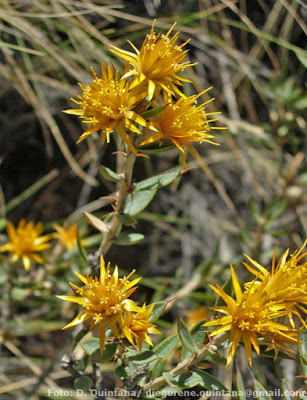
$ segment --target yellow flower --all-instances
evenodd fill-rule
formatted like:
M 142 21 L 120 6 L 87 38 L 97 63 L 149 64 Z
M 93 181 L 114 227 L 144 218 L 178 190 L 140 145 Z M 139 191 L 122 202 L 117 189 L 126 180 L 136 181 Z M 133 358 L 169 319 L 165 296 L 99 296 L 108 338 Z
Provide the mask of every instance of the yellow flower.
M 146 308 L 145 303 L 138 313 L 134 313 L 130 312 L 123 318 L 122 325 L 123 335 L 122 333 L 121 337 L 126 337 L 133 346 L 134 344 L 134 339 L 136 340 L 138 347 L 139 351 L 141 351 L 142 343 L 144 341 L 148 344 L 152 346 L 152 342 L 148 335 L 148 333 L 160 334 L 160 332 L 156 329 L 154 324 L 153 324 L 148 321 L 154 307 L 154 303 L 149 308 Z
M 98 78 L 95 72 L 92 70 L 94 81 L 87 86 L 80 84 L 84 94 L 78 96 L 79 101 L 71 99 L 80 106 L 80 109 L 75 109 L 65 110 L 66 113 L 78 115 L 83 119 L 85 123 L 90 124 L 89 128 L 79 138 L 78 143 L 84 139 L 89 135 L 97 131 L 101 131 L 101 138 L 103 143 L 110 140 L 110 135 L 115 129 L 132 152 L 137 152 L 131 141 L 132 138 L 131 133 L 126 133 L 125 128 L 134 133 L 139 134 L 141 133 L 136 124 L 149 127 L 148 123 L 139 115 L 134 111 L 135 107 L 147 96 L 143 89 L 139 88 L 131 88 L 127 80 L 119 77 L 118 71 L 112 70 L 109 65 L 107 70 L 103 62 L 101 63 L 102 78 Z
M 7 232 L 11 241 L 8 243 L 0 247 L 0 252 L 8 252 L 12 253 L 12 262 L 14 262 L 21 258 L 25 269 L 29 270 L 31 262 L 31 258 L 39 263 L 43 263 L 43 259 L 37 253 L 50 247 L 50 243 L 46 243 L 50 240 L 50 235 L 39 236 L 43 233 L 43 224 L 41 223 L 35 224 L 31 221 L 27 223 L 23 218 L 19 223 L 17 229 L 15 229 L 12 223 L 8 221 L 7 228 Z
M 190 144 L 194 142 L 206 142 L 217 145 L 218 144 L 211 141 L 214 137 L 210 132 L 209 122 L 216 121 L 206 119 L 211 113 L 205 113 L 204 110 L 208 102 L 205 103 L 197 107 L 194 104 L 199 96 L 200 96 L 208 90 L 208 89 L 201 93 L 187 98 L 181 98 L 174 103 L 167 104 L 163 110 L 152 123 L 157 130 L 157 132 L 141 143 L 144 145 L 152 143 L 156 141 L 170 142 L 176 146 L 180 151 L 182 155 L 183 162 L 186 168 L 186 163 L 185 152 L 183 146 L 187 147 L 191 154 L 196 158 L 196 156 L 193 148 Z
M 53 237 L 58 239 L 60 243 L 64 248 L 65 246 L 67 250 L 71 250 L 75 245 L 76 247 L 77 239 L 77 224 L 75 223 L 70 226 L 66 228 L 65 226 L 63 227 L 57 224 L 54 224 L 53 227 L 57 232 L 52 234 Z M 81 240 L 81 243 L 83 244 L 87 243 L 83 240 Z
M 188 62 L 181 62 L 184 58 L 188 50 L 183 51 L 184 46 L 189 42 L 189 40 L 179 46 L 176 43 L 178 39 L 178 32 L 171 38 L 169 37 L 175 25 L 175 23 L 165 36 L 160 32 L 156 35 L 154 31 L 155 20 L 150 33 L 147 35 L 141 47 L 140 51 L 129 41 L 135 52 L 135 53 L 123 50 L 113 46 L 112 52 L 131 64 L 133 68 L 123 77 L 134 76 L 134 80 L 133 84 L 137 85 L 142 82 L 148 86 L 148 95 L 150 101 L 154 96 L 158 98 L 161 87 L 167 93 L 174 94 L 174 91 L 181 96 L 183 95 L 177 86 L 182 86 L 182 82 L 191 82 L 177 75 L 177 74 L 186 68 L 195 65 Z
M 206 307 L 199 307 L 192 310 L 188 310 L 184 312 L 185 315 L 187 319 L 187 324 L 190 325 L 194 324 L 202 320 L 203 320 L 207 319 L 209 315 L 208 310 Z
M 302 312 L 307 315 L 307 310 L 301 305 L 307 305 L 307 261 L 301 264 L 297 264 L 307 255 L 307 252 L 301 254 L 306 245 L 306 241 L 301 249 L 297 251 L 287 260 L 289 253 L 289 249 L 284 252 L 280 258 L 276 267 L 275 260 L 276 250 L 273 258 L 271 272 L 268 271 L 262 266 L 254 260 L 247 256 L 248 259 L 253 266 L 253 267 L 244 262 L 245 267 L 255 275 L 255 280 L 246 284 L 246 287 L 252 287 L 257 288 L 257 285 L 264 287 L 267 293 L 267 298 L 276 302 L 282 302 L 287 310 L 287 315 L 293 328 L 294 326 L 293 315 L 297 316 L 303 325 L 307 328 L 306 324 L 302 317 Z
M 108 325 L 116 337 L 120 336 L 119 328 L 122 328 L 123 314 L 140 309 L 129 297 L 138 287 L 134 287 L 141 278 L 134 279 L 133 281 L 129 281 L 129 279 L 135 271 L 133 270 L 127 277 L 121 278 L 118 277 L 118 270 L 116 266 L 112 276 L 109 271 L 110 264 L 109 262 L 106 269 L 103 257 L 101 257 L 101 262 L 100 277 L 93 278 L 87 275 L 86 277 L 76 272 L 75 273 L 86 287 L 80 288 L 71 283 L 71 285 L 78 296 L 57 296 L 58 298 L 79 304 L 84 310 L 71 322 L 62 329 L 65 329 L 77 325 L 91 318 L 90 330 L 99 325 L 100 331 L 100 350 L 103 351 L 105 338 L 105 333 Z
M 226 331 L 230 331 L 229 341 L 231 345 L 227 361 L 228 366 L 235 352 L 241 338 L 242 337 L 249 363 L 252 364 L 252 345 L 258 355 L 260 352 L 258 338 L 261 337 L 268 346 L 267 350 L 274 349 L 276 357 L 280 348 L 290 353 L 293 351 L 286 346 L 287 343 L 298 345 L 298 333 L 300 329 L 293 328 L 284 323 L 280 322 L 280 318 L 287 316 L 287 311 L 283 303 L 279 301 L 272 301 L 265 287 L 261 284 L 252 290 L 253 285 L 242 293 L 242 291 L 235 273 L 232 267 L 231 269 L 233 285 L 236 296 L 236 300 L 226 294 L 222 288 L 218 285 L 212 288 L 216 293 L 220 295 L 227 305 L 214 307 L 212 309 L 224 315 L 212 321 L 205 323 L 204 326 L 221 326 L 215 330 L 210 334 L 213 336 Z

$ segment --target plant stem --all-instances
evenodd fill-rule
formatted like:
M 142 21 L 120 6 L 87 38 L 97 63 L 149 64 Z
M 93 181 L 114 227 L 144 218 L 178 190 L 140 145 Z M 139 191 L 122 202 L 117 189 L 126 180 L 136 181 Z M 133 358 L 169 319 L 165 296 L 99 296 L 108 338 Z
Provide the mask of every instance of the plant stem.
M 125 161 L 123 165 L 123 170 L 122 174 L 125 181 L 119 183 L 118 192 L 118 197 L 115 206 L 115 210 L 110 227 L 109 231 L 107 235 L 101 244 L 98 250 L 99 254 L 105 255 L 109 249 L 116 235 L 117 230 L 120 224 L 120 222 L 117 216 L 123 209 L 132 183 L 133 167 L 135 162 L 136 156 L 133 152 L 129 151 L 125 157 Z
M 185 372 L 192 366 L 197 364 L 205 358 L 208 354 L 210 350 L 216 350 L 216 347 L 222 343 L 228 338 L 229 334 L 225 332 L 218 335 L 207 345 L 194 356 L 190 358 L 179 363 L 175 368 L 170 371 L 170 376 L 175 377 Z M 144 392 L 148 391 L 148 390 L 163 386 L 166 382 L 164 377 L 163 376 L 156 378 L 146 384 L 142 388 Z

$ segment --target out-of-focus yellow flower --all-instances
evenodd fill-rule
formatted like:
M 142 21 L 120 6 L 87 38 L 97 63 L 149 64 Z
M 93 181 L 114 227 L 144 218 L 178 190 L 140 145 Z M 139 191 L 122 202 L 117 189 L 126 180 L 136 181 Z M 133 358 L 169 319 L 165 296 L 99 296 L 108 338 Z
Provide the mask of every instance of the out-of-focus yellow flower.
M 35 224 L 31 221 L 27 223 L 24 219 L 21 219 L 16 230 L 14 226 L 11 222 L 8 222 L 7 227 L 7 232 L 10 239 L 10 242 L 0 247 L 0 252 L 8 252 L 12 253 L 12 262 L 14 262 L 21 258 L 25 269 L 30 270 L 31 258 L 39 263 L 43 263 L 43 259 L 37 253 L 50 247 L 50 243 L 48 243 L 51 237 L 50 235 L 41 236 L 43 229 L 43 224 L 39 223 Z
M 134 76 L 133 85 L 137 85 L 143 82 L 148 88 L 149 101 L 154 97 L 158 98 L 161 88 L 166 92 L 172 94 L 176 93 L 183 97 L 183 95 L 177 86 L 182 86 L 182 82 L 191 82 L 181 77 L 177 74 L 186 68 L 195 65 L 188 62 L 182 62 L 188 50 L 183 50 L 184 46 L 189 42 L 189 40 L 179 46 L 176 43 L 178 39 L 178 32 L 171 38 L 169 37 L 175 25 L 164 35 L 160 32 L 156 35 L 154 31 L 154 21 L 150 34 L 147 35 L 139 51 L 130 41 L 129 43 L 134 48 L 135 53 L 123 50 L 113 46 L 112 52 L 131 64 L 133 69 L 126 73 L 123 77 Z
M 205 113 L 204 109 L 208 103 L 207 102 L 197 107 L 194 104 L 199 96 L 200 96 L 210 89 L 208 89 L 201 93 L 187 98 L 181 98 L 174 103 L 170 103 L 166 105 L 162 112 L 158 114 L 156 118 L 152 123 L 157 130 L 158 131 L 149 137 L 149 138 L 142 142 L 142 145 L 150 144 L 158 140 L 162 142 L 169 142 L 175 145 L 180 151 L 182 155 L 183 162 L 186 168 L 186 162 L 184 146 L 185 146 L 195 158 L 195 155 L 191 143 L 199 142 L 207 142 L 215 145 L 219 145 L 211 140 L 215 137 L 210 132 L 209 122 L 217 121 L 215 120 L 217 119 L 209 120 L 206 118 L 213 113 Z
M 131 87 L 126 79 L 120 79 L 118 72 L 110 67 L 106 68 L 102 61 L 101 67 L 102 77 L 99 79 L 92 68 L 94 79 L 88 86 L 80 85 L 84 93 L 78 96 L 79 101 L 72 99 L 75 103 L 79 105 L 81 109 L 72 109 L 64 111 L 70 114 L 79 115 L 85 123 L 90 124 L 89 128 L 80 136 L 78 143 L 94 132 L 100 131 L 102 142 L 109 142 L 111 134 L 115 129 L 132 152 L 137 152 L 131 141 L 132 137 L 130 133 L 126 133 L 125 128 L 134 133 L 139 134 L 141 133 L 137 126 L 139 124 L 153 129 L 143 118 L 134 111 L 135 107 L 146 97 L 146 92 L 140 87 Z
M 116 266 L 112 276 L 109 271 L 110 264 L 109 262 L 106 269 L 103 257 L 101 257 L 101 262 L 100 277 L 93 278 L 87 275 L 85 276 L 75 272 L 78 277 L 86 287 L 80 288 L 71 283 L 71 285 L 77 296 L 57 296 L 58 298 L 79 304 L 84 310 L 71 322 L 62 329 L 65 329 L 77 325 L 91 318 L 90 326 L 90 330 L 99 325 L 100 333 L 100 350 L 103 351 L 107 326 L 109 326 L 116 337 L 120 336 L 119 328 L 123 329 L 123 315 L 133 311 L 138 311 L 142 310 L 129 297 L 137 288 L 135 286 L 141 278 L 134 279 L 133 281 L 128 281 L 135 271 L 134 269 L 127 277 L 121 278 L 118 277 L 118 269 Z
M 298 264 L 303 258 L 307 256 L 307 252 L 301 254 L 306 245 L 307 240 L 300 250 L 294 252 L 294 254 L 287 260 L 289 253 L 289 249 L 284 252 L 280 258 L 276 267 L 275 260 L 276 250 L 273 258 L 271 272 L 268 271 L 256 261 L 246 256 L 252 265 L 244 264 L 247 269 L 255 275 L 255 280 L 245 285 L 256 291 L 259 284 L 266 290 L 268 300 L 277 302 L 281 302 L 285 306 L 290 323 L 294 327 L 293 315 L 297 316 L 306 329 L 307 327 L 306 323 L 302 317 L 302 313 L 307 314 L 307 309 L 302 306 L 307 304 L 307 262 Z
M 259 336 L 268 346 L 267 350 L 274 349 L 276 357 L 280 348 L 291 354 L 292 350 L 287 347 L 287 344 L 299 345 L 298 333 L 300 329 L 293 328 L 284 322 L 284 317 L 288 314 L 283 302 L 273 300 L 262 284 L 258 285 L 256 289 L 252 285 L 243 292 L 242 291 L 235 273 L 232 267 L 231 268 L 233 285 L 236 296 L 235 300 L 224 292 L 224 291 L 218 284 L 212 288 L 225 302 L 227 306 L 219 306 L 211 308 L 225 315 L 204 324 L 204 326 L 220 326 L 209 335 L 213 336 L 226 331 L 230 331 L 229 341 L 231 345 L 227 361 L 228 366 L 235 352 L 241 338 L 242 337 L 249 363 L 252 364 L 252 346 L 259 355 L 260 349 L 258 340 Z
M 136 340 L 138 347 L 139 351 L 141 351 L 142 343 L 143 341 L 152 346 L 152 342 L 148 335 L 148 333 L 160 334 L 160 332 L 156 329 L 154 324 L 150 323 L 149 320 L 151 314 L 154 307 L 153 303 L 147 310 L 145 305 L 141 308 L 139 312 L 135 313 L 130 312 L 123 318 L 122 325 L 122 329 L 123 333 L 120 337 L 126 337 L 133 346 L 134 344 L 134 340 Z
M 185 315 L 187 319 L 187 324 L 189 325 L 194 324 L 198 322 L 206 319 L 209 317 L 209 313 L 207 308 L 205 307 L 199 307 L 192 310 L 188 310 L 184 312 Z
M 77 240 L 77 225 L 78 224 L 74 223 L 68 227 L 63 226 L 63 227 L 57 224 L 54 224 L 53 227 L 56 231 L 57 232 L 52 234 L 53 237 L 59 240 L 60 244 L 68 250 L 70 250 L 74 247 L 76 246 Z M 86 244 L 85 240 L 81 240 L 81 244 Z

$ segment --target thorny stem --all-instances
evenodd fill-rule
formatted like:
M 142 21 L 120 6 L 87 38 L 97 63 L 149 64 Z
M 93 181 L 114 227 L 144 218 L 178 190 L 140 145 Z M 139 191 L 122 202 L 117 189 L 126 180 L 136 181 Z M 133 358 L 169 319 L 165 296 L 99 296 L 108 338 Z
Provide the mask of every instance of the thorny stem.
M 197 352 L 195 356 L 181 362 L 175 368 L 170 371 L 170 376 L 175 377 L 187 371 L 192 366 L 197 364 L 205 358 L 208 354 L 210 350 L 216 350 L 216 347 L 222 343 L 228 338 L 229 334 L 225 332 L 218 335 L 205 347 L 201 350 Z M 163 386 L 166 382 L 164 377 L 162 376 L 152 380 L 142 387 L 144 392 L 148 391 L 148 390 Z
M 97 253 L 105 255 L 109 249 L 116 235 L 116 232 L 120 223 L 117 215 L 122 212 L 132 183 L 133 167 L 135 162 L 136 156 L 135 154 L 129 151 L 125 157 L 125 161 L 123 165 L 123 170 L 122 174 L 125 181 L 119 183 L 118 192 L 118 197 L 115 206 L 115 212 L 107 235 L 101 244 Z

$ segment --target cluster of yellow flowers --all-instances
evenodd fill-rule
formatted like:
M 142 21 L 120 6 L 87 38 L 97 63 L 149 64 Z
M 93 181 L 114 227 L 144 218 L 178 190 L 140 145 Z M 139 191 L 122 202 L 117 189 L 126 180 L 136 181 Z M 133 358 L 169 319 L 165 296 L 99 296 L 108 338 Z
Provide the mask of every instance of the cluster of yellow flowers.
M 236 299 L 231 298 L 219 285 L 211 288 L 225 301 L 226 306 L 217 306 L 212 309 L 225 315 L 208 322 L 203 326 L 221 326 L 212 332 L 211 336 L 227 331 L 231 331 L 228 341 L 232 343 L 228 357 L 227 364 L 230 362 L 242 337 L 249 363 L 252 364 L 252 356 L 251 352 L 252 346 L 259 355 L 260 347 L 259 342 L 267 345 L 266 351 L 274 349 L 276 358 L 279 350 L 283 349 L 290 354 L 294 352 L 286 345 L 299 345 L 299 333 L 303 328 L 295 326 L 294 315 L 306 329 L 307 326 L 301 314 L 307 314 L 307 309 L 303 306 L 307 304 L 307 262 L 299 263 L 307 254 L 307 252 L 301 254 L 306 242 L 301 249 L 297 251 L 287 260 L 289 250 L 283 253 L 276 267 L 275 254 L 272 263 L 271 273 L 257 262 L 248 257 L 252 265 L 244 264 L 255 276 L 254 280 L 246 284 L 243 292 L 233 268 L 231 267 L 233 285 Z
M 81 108 L 66 110 L 66 113 L 78 115 L 90 126 L 80 137 L 79 142 L 96 131 L 100 131 L 102 142 L 109 142 L 111 133 L 115 130 L 133 153 L 137 153 L 138 144 L 145 145 L 157 141 L 174 145 L 180 150 L 183 162 L 186 167 L 186 162 L 184 146 L 194 155 L 191 143 L 196 142 L 208 142 L 214 144 L 211 140 L 215 137 L 208 132 L 212 129 L 222 129 L 209 127 L 209 123 L 217 120 L 206 118 L 212 113 L 206 113 L 205 108 L 212 99 L 199 106 L 195 106 L 197 99 L 209 89 L 197 95 L 186 97 L 179 88 L 183 82 L 191 82 L 177 74 L 188 67 L 195 65 L 188 62 L 182 62 L 188 50 L 182 51 L 187 42 L 177 46 L 178 32 L 170 39 L 171 33 L 175 25 L 164 35 L 160 33 L 155 34 L 153 24 L 150 35 L 148 33 L 139 51 L 131 42 L 134 53 L 114 47 L 111 51 L 125 61 L 126 65 L 122 76 L 112 66 L 105 67 L 104 63 L 101 64 L 101 78 L 92 70 L 94 81 L 87 86 L 80 84 L 83 94 L 79 95 L 77 100 L 72 99 Z M 148 115 L 149 109 L 151 117 L 146 117 L 146 110 Z M 142 126 L 142 133 L 137 125 Z M 174 100 L 176 96 L 180 96 L 178 100 Z M 141 142 L 137 138 L 141 136 Z M 163 95 L 160 100 L 161 91 Z
M 7 233 L 11 241 L 1 246 L 0 247 L 0 252 L 8 252 L 12 254 L 11 262 L 14 262 L 21 259 L 26 270 L 30 270 L 31 259 L 39 263 L 43 263 L 43 259 L 38 253 L 49 248 L 51 245 L 49 241 L 53 238 L 58 239 L 60 244 L 68 250 L 70 250 L 76 245 L 77 237 L 77 226 L 75 223 L 67 227 L 63 227 L 57 224 L 53 226 L 56 232 L 51 234 L 40 236 L 43 232 L 43 224 L 40 222 L 36 224 L 31 221 L 27 223 L 23 218 L 19 223 L 16 229 L 12 223 L 8 220 L 7 227 Z
M 85 286 L 80 288 L 70 282 L 70 284 L 75 292 L 79 296 L 57 296 L 58 298 L 76 303 L 85 309 L 71 322 L 64 329 L 74 326 L 90 319 L 91 321 L 89 327 L 91 331 L 95 326 L 99 326 L 100 336 L 100 349 L 103 353 L 106 329 L 109 326 L 116 338 L 127 338 L 129 342 L 133 345 L 135 340 L 140 351 L 144 340 L 148 345 L 152 345 L 151 339 L 149 338 L 148 333 L 160 333 L 149 320 L 154 304 L 146 308 L 145 304 L 141 307 L 137 306 L 135 302 L 128 297 L 138 288 L 135 286 L 141 278 L 128 281 L 135 271 L 134 269 L 127 277 L 119 278 L 117 266 L 114 271 L 112 276 L 109 271 L 110 267 L 110 262 L 105 269 L 105 262 L 101 255 L 101 262 L 100 277 L 93 278 L 88 275 L 84 276 L 76 272 L 75 273 Z

